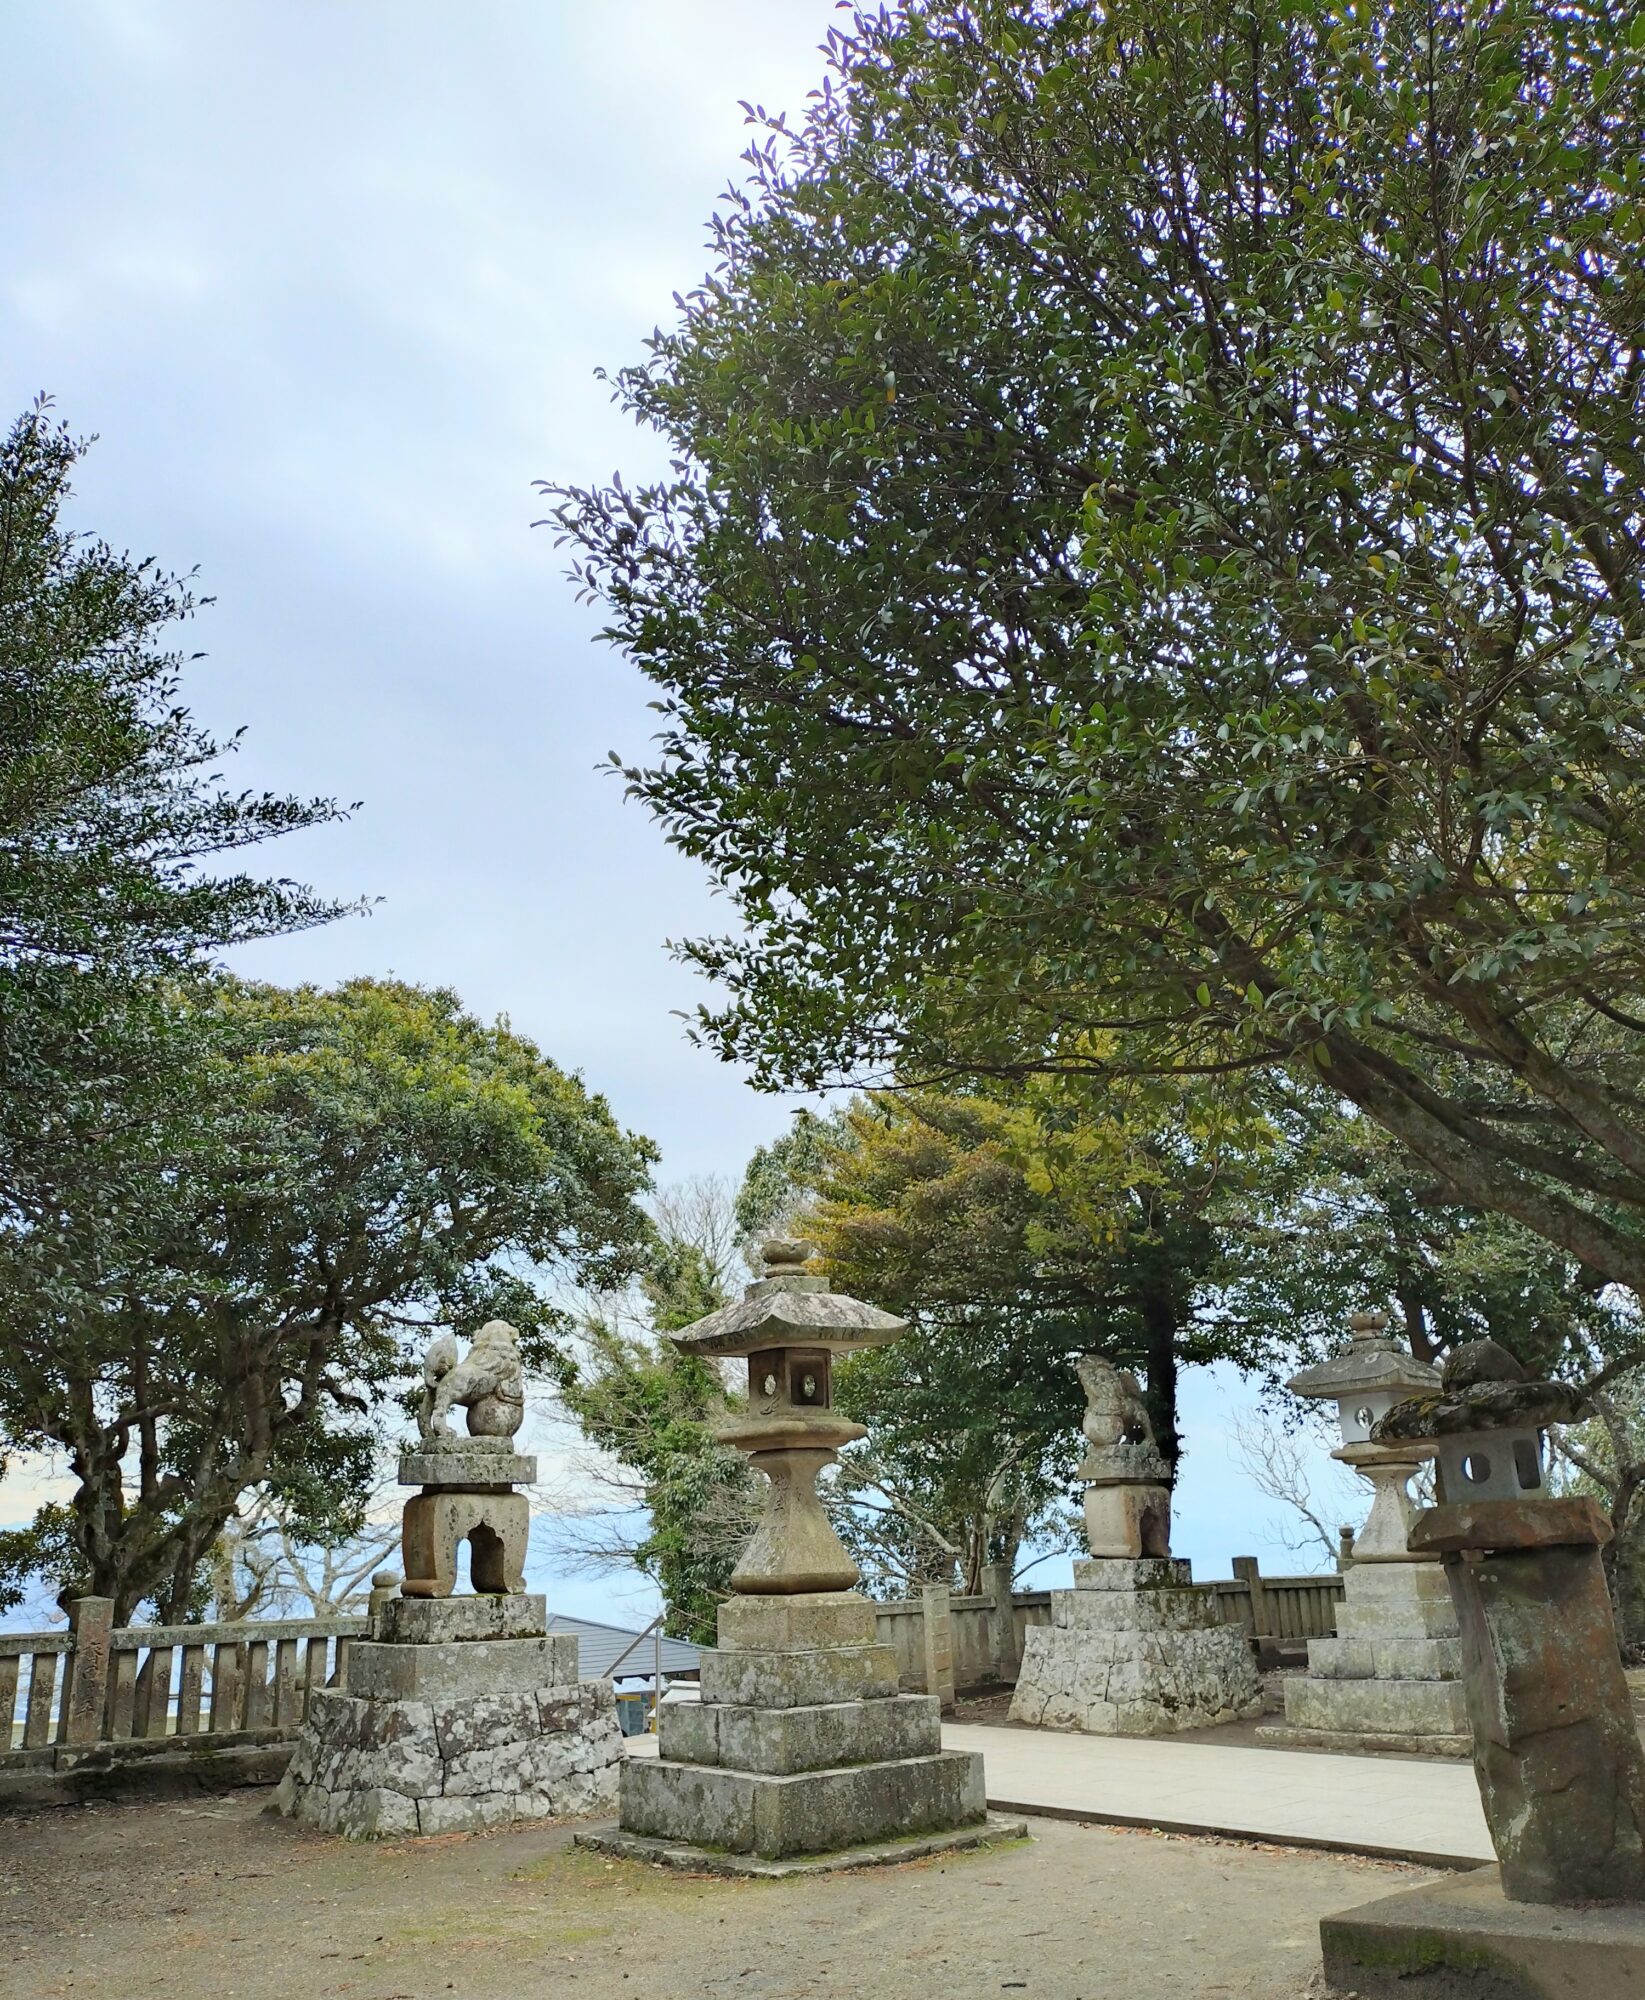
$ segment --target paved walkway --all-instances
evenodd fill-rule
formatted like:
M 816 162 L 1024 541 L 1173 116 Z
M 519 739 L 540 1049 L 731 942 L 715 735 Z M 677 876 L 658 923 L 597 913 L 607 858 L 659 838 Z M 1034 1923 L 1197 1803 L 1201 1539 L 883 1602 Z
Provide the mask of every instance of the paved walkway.
M 996 1809 L 1194 1833 L 1211 1833 L 1447 1866 L 1471 1866 L 1494 1859 L 1470 1763 L 1437 1760 L 1348 1756 L 1224 1746 L 1169 1739 L 1110 1738 L 981 1725 L 945 1724 L 944 1745 L 984 1753 L 988 1803 Z M 629 1754 L 656 1754 L 653 1737 L 628 1739 Z

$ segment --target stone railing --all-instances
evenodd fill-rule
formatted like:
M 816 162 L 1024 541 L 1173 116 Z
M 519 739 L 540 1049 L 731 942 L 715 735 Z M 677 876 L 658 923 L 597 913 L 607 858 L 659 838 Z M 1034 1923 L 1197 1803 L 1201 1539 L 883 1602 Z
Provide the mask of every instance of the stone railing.
M 72 1768 L 90 1753 L 163 1746 L 203 1748 L 281 1740 L 296 1734 L 313 1687 L 337 1684 L 350 1638 L 366 1634 L 365 1616 L 114 1628 L 110 1601 L 87 1597 L 72 1605 L 67 1633 L 0 1633 L 0 1772 Z
M 930 1590 L 915 1599 L 876 1602 L 877 1638 L 894 1649 L 903 1691 L 947 1694 L 1014 1682 L 1021 1663 L 1024 1634 L 1030 1625 L 1051 1623 L 1050 1591 L 1002 1592 L 1002 1565 L 993 1565 L 989 1574 L 990 1589 L 982 1595 L 947 1597 L 948 1632 L 946 1650 L 934 1626 L 928 1638 Z M 1340 1574 L 1263 1577 L 1255 1557 L 1236 1557 L 1231 1578 L 1209 1581 L 1222 1623 L 1243 1625 L 1262 1657 L 1299 1651 L 1309 1639 L 1333 1636 L 1344 1585 Z M 944 1650 L 951 1667 L 951 1684 L 944 1678 Z

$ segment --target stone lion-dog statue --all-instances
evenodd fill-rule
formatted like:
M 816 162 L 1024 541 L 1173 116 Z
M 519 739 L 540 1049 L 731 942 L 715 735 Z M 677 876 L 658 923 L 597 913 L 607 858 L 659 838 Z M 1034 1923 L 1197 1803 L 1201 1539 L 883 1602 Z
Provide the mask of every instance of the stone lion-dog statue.
M 455 1407 L 466 1409 L 468 1433 L 473 1438 L 511 1438 L 520 1429 L 524 1414 L 524 1373 L 514 1328 L 504 1320 L 491 1320 L 478 1330 L 466 1355 L 459 1360 L 456 1339 L 450 1332 L 442 1332 L 430 1342 L 423 1360 L 423 1390 L 418 1420 L 420 1433 L 426 1442 L 456 1440 L 448 1419 Z

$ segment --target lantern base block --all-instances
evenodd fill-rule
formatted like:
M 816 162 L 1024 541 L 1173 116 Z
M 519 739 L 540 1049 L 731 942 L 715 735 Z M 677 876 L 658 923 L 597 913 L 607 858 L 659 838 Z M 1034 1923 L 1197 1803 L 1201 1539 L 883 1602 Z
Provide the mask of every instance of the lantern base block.
M 620 1832 L 773 1862 L 807 1854 L 832 1854 L 879 1842 L 981 1826 L 986 1818 L 982 1756 L 974 1752 L 939 1751 L 912 1757 L 785 1774 L 647 1759 L 627 1760 L 620 1776 Z
M 1321 1920 L 1320 1931 L 1326 1981 L 1332 1988 L 1374 2000 L 1544 2000 L 1581 1994 L 1583 2000 L 1635 2000 L 1645 1989 L 1645 1904 L 1550 1906 L 1509 1901 L 1503 1894 L 1498 1869 L 1489 1867 L 1429 1882 Z
M 1337 1637 L 1310 1641 L 1308 1673 L 1285 1680 L 1285 1722 L 1260 1728 L 1259 1740 L 1275 1747 L 1466 1757 L 1473 1748 L 1461 1678 L 1461 1648 L 1451 1596 L 1442 1570 L 1432 1562 L 1355 1562 L 1346 1574 L 1344 1598 L 1337 1608 Z

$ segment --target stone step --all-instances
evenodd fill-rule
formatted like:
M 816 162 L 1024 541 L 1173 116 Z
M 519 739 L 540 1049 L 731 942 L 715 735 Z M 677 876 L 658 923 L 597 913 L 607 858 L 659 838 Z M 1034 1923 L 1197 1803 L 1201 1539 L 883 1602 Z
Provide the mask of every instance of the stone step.
M 935 1696 L 900 1695 L 871 1700 L 778 1709 L 710 1703 L 664 1703 L 659 1714 L 659 1755 L 666 1760 L 753 1772 L 788 1775 L 805 1771 L 934 1754 L 941 1749 L 939 1702 Z
M 1461 1645 L 1459 1637 L 1418 1638 L 1400 1635 L 1392 1637 L 1342 1637 L 1310 1641 L 1308 1652 L 1310 1676 L 1327 1679 L 1444 1680 L 1459 1678 L 1461 1670 Z
M 1305 1676 L 1288 1679 L 1284 1684 L 1286 1721 L 1291 1727 L 1343 1733 L 1368 1733 L 1393 1736 L 1467 1736 L 1469 1729 L 1462 1682 L 1430 1679 L 1409 1680 L 1328 1679 Z
M 619 1819 L 624 1833 L 775 1859 L 851 1848 L 892 1837 L 910 1836 L 984 1821 L 983 1757 L 973 1752 L 945 1751 L 932 1755 L 788 1775 L 753 1773 L 659 1759 L 629 1759 L 622 1771 Z
M 895 1652 L 889 1645 L 877 1644 L 789 1650 L 707 1649 L 700 1655 L 700 1688 L 703 1703 L 783 1709 L 887 1697 L 899 1692 Z

